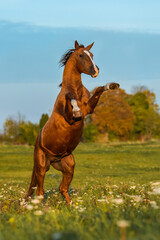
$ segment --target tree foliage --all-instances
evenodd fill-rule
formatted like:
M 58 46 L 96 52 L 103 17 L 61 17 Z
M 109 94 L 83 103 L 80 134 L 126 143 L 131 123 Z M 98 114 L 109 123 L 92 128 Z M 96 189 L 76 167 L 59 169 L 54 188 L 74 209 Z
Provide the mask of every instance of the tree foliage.
M 29 121 L 24 121 L 24 118 L 21 117 L 21 115 L 19 115 L 16 118 L 12 117 L 7 118 L 4 125 L 4 129 L 3 140 L 19 144 L 24 144 L 26 143 L 30 145 L 34 145 L 37 137 L 40 130 L 44 125 L 48 119 L 49 118 L 48 114 L 42 114 L 42 115 L 38 125 L 36 122 L 35 124 Z
M 82 141 L 87 142 L 94 142 L 97 140 L 98 132 L 99 134 L 97 126 L 94 124 L 93 123 L 91 117 L 91 115 L 90 115 L 86 117 L 85 121 L 85 125 L 83 130 Z
M 98 127 L 99 131 L 104 133 L 107 132 L 114 134 L 116 136 L 121 139 L 128 137 L 129 133 L 133 130 L 135 118 L 134 114 L 131 107 L 125 99 L 127 95 L 124 90 L 118 89 L 120 90 L 114 91 L 108 91 L 104 93 L 101 97 L 92 117 L 93 123 Z
M 98 135 L 100 136 L 108 134 L 110 140 L 116 139 L 123 140 L 148 140 L 154 138 L 160 138 L 160 118 L 159 107 L 156 103 L 156 97 L 154 93 L 143 86 L 134 88 L 133 94 L 127 94 L 124 90 L 120 89 L 116 91 L 108 91 L 104 92 L 99 101 L 94 111 L 94 112 L 90 118 L 90 122 L 85 127 L 85 131 L 83 136 L 83 140 L 89 139 L 89 134 L 94 133 L 93 129 L 98 129 Z
M 128 102 L 132 108 L 136 119 L 134 126 L 134 131 L 133 131 L 136 138 L 141 139 L 151 139 L 151 138 L 156 136 L 160 136 L 160 119 L 159 108 L 157 104 L 156 103 L 156 97 L 154 93 L 147 89 L 143 87 L 144 88 L 137 88 L 135 94 L 131 96 L 128 100 Z
M 22 143 L 28 143 L 30 145 L 34 145 L 39 132 L 40 128 L 38 124 L 34 124 L 29 121 L 27 122 L 25 122 L 20 125 L 19 136 L 19 142 Z
M 17 142 L 19 138 L 20 130 L 20 125 L 23 124 L 24 120 L 24 116 L 23 118 L 19 113 L 16 117 L 11 117 L 10 115 L 10 117 L 6 119 L 4 126 L 4 139 L 8 141 L 10 141 Z
M 42 114 L 41 118 L 39 122 L 39 127 L 42 128 L 43 128 L 43 127 L 48 120 L 49 119 L 49 115 L 46 113 L 47 114 Z
M 144 87 L 135 87 L 133 94 L 127 94 L 124 90 L 120 89 L 116 90 L 112 90 L 104 92 L 99 101 L 95 109 L 93 114 L 89 116 L 85 119 L 85 124 L 82 139 L 82 141 L 91 142 L 104 139 L 106 142 L 109 137 L 109 140 L 117 139 L 122 140 L 148 140 L 154 138 L 160 138 L 160 116 L 159 107 L 156 103 L 156 97 L 154 93 L 143 86 Z M 42 114 L 39 123 L 33 123 L 29 121 L 25 121 L 23 117 L 19 113 L 16 118 L 12 117 L 8 117 L 5 122 L 3 134 L 0 134 L 0 141 L 9 141 L 15 143 L 24 144 L 26 143 L 30 145 L 34 144 L 38 135 L 39 131 L 45 124 L 49 118 L 48 114 Z

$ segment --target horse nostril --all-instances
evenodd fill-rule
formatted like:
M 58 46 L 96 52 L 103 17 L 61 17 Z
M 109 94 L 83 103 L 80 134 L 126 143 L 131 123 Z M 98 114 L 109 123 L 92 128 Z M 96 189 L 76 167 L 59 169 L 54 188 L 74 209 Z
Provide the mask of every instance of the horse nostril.
M 98 70 L 99 73 L 99 68 L 96 64 L 96 67 Z
M 93 78 L 97 77 L 99 73 L 99 69 L 97 65 L 92 65 L 92 67 L 90 69 L 90 74 Z
M 99 71 L 99 69 L 97 65 L 92 65 L 90 69 L 90 71 L 91 75 L 97 74 L 96 73 L 98 69 L 98 73 Z
M 93 75 L 95 74 L 95 70 L 93 64 L 90 69 L 90 74 Z

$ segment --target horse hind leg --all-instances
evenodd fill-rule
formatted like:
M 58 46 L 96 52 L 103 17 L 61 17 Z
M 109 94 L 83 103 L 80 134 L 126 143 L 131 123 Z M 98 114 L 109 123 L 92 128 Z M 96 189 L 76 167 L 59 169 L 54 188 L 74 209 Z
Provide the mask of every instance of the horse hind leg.
M 59 188 L 61 193 L 65 198 L 68 204 L 72 203 L 71 202 L 71 200 L 69 196 L 69 187 L 73 178 L 75 165 L 75 161 L 73 156 L 72 154 L 68 156 L 67 155 L 66 159 L 62 160 L 62 165 L 64 170 L 63 171 L 63 176 L 62 181 Z
M 28 191 L 26 195 L 26 199 L 27 198 L 32 195 L 33 195 L 34 191 L 34 189 L 37 185 L 37 190 L 36 192 L 38 196 L 43 196 L 44 194 L 43 186 L 44 182 L 45 175 L 47 170 L 49 170 L 48 166 L 48 162 L 46 158 L 45 154 L 41 148 L 40 148 L 37 140 L 36 143 L 34 153 L 34 164 L 32 176 L 31 183 Z
M 69 205 L 71 202 L 71 200 L 69 196 L 69 187 L 73 177 L 74 172 L 75 162 L 74 158 L 72 154 L 71 154 L 67 156 L 63 158 L 62 158 L 60 162 L 54 163 L 52 165 L 54 168 L 62 172 L 63 177 L 60 185 L 59 189 L 62 195 L 66 200 Z
M 31 182 L 27 193 L 25 197 L 25 199 L 27 199 L 31 196 L 33 195 L 35 187 L 36 187 L 38 182 L 37 183 L 37 178 L 35 172 L 35 167 L 34 165 L 31 179 Z
M 39 148 L 36 155 L 36 170 L 35 174 L 36 172 L 37 184 L 38 184 L 36 194 L 39 196 L 43 196 L 44 198 L 44 189 L 43 191 L 44 180 L 46 172 L 47 171 L 49 170 L 48 161 L 46 157 L 46 155 L 40 147 Z

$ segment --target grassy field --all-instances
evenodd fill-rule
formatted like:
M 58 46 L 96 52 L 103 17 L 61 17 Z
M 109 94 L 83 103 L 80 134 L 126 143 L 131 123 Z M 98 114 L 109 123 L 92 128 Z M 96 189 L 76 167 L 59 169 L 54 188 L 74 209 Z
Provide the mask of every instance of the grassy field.
M 143 239 L 148 240 L 160 240 L 160 143 L 154 143 L 153 142 L 140 144 L 136 143 L 110 144 L 80 144 L 74 153 L 76 161 L 75 175 L 70 188 L 70 195 L 73 201 L 72 205 L 68 206 L 62 197 L 58 190 L 61 179 L 61 173 L 51 168 L 47 174 L 45 180 L 45 203 L 41 205 L 41 200 L 35 196 L 26 204 L 23 199 L 29 184 L 33 163 L 33 147 L 25 146 L 12 146 L 0 145 L 0 240 L 27 240 L 40 240 L 44 239 L 57 240 L 88 240 L 92 239 L 97 240 L 139 240 Z

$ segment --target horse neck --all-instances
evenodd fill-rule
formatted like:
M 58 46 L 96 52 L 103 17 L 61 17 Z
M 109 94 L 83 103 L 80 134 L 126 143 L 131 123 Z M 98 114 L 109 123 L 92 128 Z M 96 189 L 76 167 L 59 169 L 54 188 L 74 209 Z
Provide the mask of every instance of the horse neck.
M 77 98 L 81 99 L 83 88 L 83 86 L 81 78 L 81 73 L 77 70 L 76 65 L 73 61 L 68 61 L 64 69 L 63 78 L 62 86 L 63 90 L 64 88 L 68 91 L 73 92 L 77 95 Z

